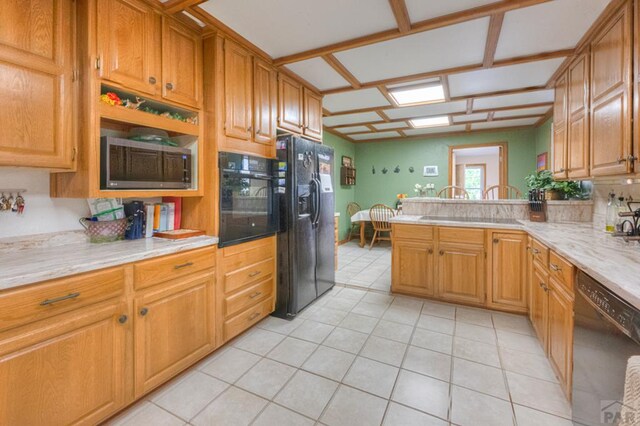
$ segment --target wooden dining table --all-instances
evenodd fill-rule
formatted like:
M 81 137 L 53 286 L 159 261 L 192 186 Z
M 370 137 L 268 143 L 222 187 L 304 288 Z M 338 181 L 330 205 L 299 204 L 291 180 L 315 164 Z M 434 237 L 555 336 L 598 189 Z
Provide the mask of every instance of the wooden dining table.
M 366 243 L 365 234 L 365 229 L 367 222 L 371 222 L 370 211 L 368 210 L 360 210 L 350 218 L 352 223 L 359 222 L 360 226 L 360 239 L 359 246 L 364 247 Z M 394 210 L 394 215 L 398 215 L 398 210 Z

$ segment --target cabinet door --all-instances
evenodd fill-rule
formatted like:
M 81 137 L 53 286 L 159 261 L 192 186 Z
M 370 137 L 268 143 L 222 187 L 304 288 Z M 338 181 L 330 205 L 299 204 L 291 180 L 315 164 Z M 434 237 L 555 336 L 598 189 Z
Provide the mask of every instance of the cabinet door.
M 98 29 L 97 34 L 100 63 L 100 77 L 113 81 L 131 89 L 155 95 L 157 91 L 157 85 L 160 81 L 157 52 L 159 29 L 159 19 L 150 6 L 139 0 L 100 0 L 98 4 Z
M 562 387 L 569 397 L 571 390 L 572 367 L 573 327 L 573 302 L 571 297 L 563 291 L 560 284 L 556 282 L 554 278 L 549 278 L 548 306 L 548 349 L 549 359 L 559 377 Z
M 553 134 L 552 151 L 553 155 L 552 168 L 554 178 L 558 179 L 562 179 L 567 177 L 567 85 L 567 75 L 565 74 L 557 80 L 555 87 L 555 96 L 553 117 Z
M 298 82 L 283 74 L 279 74 L 278 81 L 278 127 L 296 133 L 302 133 L 303 119 L 303 88 Z
M 548 289 L 548 274 L 535 261 L 532 275 L 531 292 L 530 319 L 534 329 L 545 351 L 547 347 L 547 328 L 548 306 L 547 287 Z
M 73 131 L 73 102 L 74 84 L 72 80 L 73 70 L 73 30 L 74 2 L 70 0 L 25 0 L 21 1 L 3 1 L 0 8 L 0 96 L 3 100 L 3 112 L 0 116 L 0 166 L 26 166 L 68 169 L 73 167 L 73 153 L 75 137 Z
M 630 102 L 631 84 L 631 23 L 630 2 L 625 2 L 625 5 L 595 37 L 591 45 L 591 98 L 590 137 L 591 147 L 590 151 L 591 175 L 598 176 L 624 174 L 631 171 L 632 161 L 630 161 L 632 141 L 631 130 L 631 106 Z
M 148 289 L 136 296 L 134 304 L 135 312 L 135 396 L 139 397 L 164 382 L 190 365 L 213 348 L 214 305 L 213 300 L 214 276 L 210 271 L 206 273 L 175 280 Z
M 254 142 L 270 145 L 274 144 L 276 136 L 277 93 L 277 75 L 274 69 L 266 62 L 254 57 L 254 106 L 253 111 L 254 125 Z
M 230 40 L 226 40 L 224 51 L 225 62 L 224 66 L 225 78 L 225 111 L 226 109 L 225 132 L 226 136 L 249 141 L 252 136 L 252 57 L 248 51 Z
M 425 296 L 435 296 L 434 273 L 434 248 L 433 243 L 418 242 L 399 240 L 394 240 L 393 245 L 392 259 L 394 266 L 393 265 L 392 287 L 393 291 L 401 292 Z
M 164 17 L 162 33 L 162 93 L 164 98 L 190 106 L 198 108 L 201 102 L 202 82 L 202 44 L 199 36 L 174 20 Z
M 303 89 L 304 97 L 304 118 L 303 133 L 304 135 L 318 140 L 322 140 L 322 96 L 317 94 L 306 88 Z
M 439 295 L 444 299 L 452 301 L 480 304 L 484 303 L 485 297 L 485 252 L 484 247 L 446 243 L 439 243 L 438 273 Z
M 489 271 L 491 291 L 490 305 L 497 307 L 518 311 L 526 312 L 528 302 L 526 280 L 527 267 L 526 234 L 520 233 L 502 233 L 494 232 L 492 238 L 491 261 Z
M 568 72 L 568 103 L 567 172 L 569 178 L 584 178 L 589 176 L 589 121 L 588 106 L 589 84 L 589 55 L 586 53 L 579 56 L 570 66 Z
M 126 331 L 129 327 L 128 321 L 123 324 L 117 319 L 126 312 L 120 301 L 110 301 L 85 308 L 0 334 L 0 420 L 1 425 L 46 425 L 97 424 L 125 405 L 125 388 L 131 384 L 127 377 L 126 358 L 127 347 Z

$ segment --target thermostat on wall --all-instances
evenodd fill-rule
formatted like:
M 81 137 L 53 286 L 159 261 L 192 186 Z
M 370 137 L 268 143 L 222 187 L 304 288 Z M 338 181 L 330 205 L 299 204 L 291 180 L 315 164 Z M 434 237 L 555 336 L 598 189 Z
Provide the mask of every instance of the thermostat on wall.
M 423 176 L 428 177 L 435 177 L 439 175 L 438 170 L 438 166 L 424 166 L 423 172 Z

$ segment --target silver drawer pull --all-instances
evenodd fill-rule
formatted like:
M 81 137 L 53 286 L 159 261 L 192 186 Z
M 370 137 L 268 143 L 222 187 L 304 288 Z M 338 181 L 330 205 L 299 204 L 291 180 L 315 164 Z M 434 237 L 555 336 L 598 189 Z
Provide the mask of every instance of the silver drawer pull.
M 550 269 L 557 272 L 557 271 L 561 271 L 562 270 L 559 266 L 552 263 L 550 263 Z
M 67 300 L 74 299 L 80 296 L 80 295 L 79 291 L 75 293 L 71 293 L 65 296 L 63 296 L 51 299 L 47 299 L 41 302 L 39 305 L 44 306 L 48 305 Z
M 534 254 L 539 254 L 540 252 L 541 251 L 535 248 L 532 249 L 532 250 Z
M 174 269 L 180 269 L 186 267 L 192 266 L 193 264 L 193 262 L 188 262 L 183 264 L 177 265 L 174 266 Z
M 254 277 L 260 274 L 262 272 L 259 270 L 257 271 L 255 271 L 249 274 L 248 276 L 250 277 Z
M 261 292 L 256 292 L 252 294 L 249 296 L 252 300 L 253 299 L 261 295 L 263 293 Z
M 259 314 L 261 313 L 257 312 L 253 314 L 247 319 L 250 321 L 254 320 L 255 319 L 261 315 Z

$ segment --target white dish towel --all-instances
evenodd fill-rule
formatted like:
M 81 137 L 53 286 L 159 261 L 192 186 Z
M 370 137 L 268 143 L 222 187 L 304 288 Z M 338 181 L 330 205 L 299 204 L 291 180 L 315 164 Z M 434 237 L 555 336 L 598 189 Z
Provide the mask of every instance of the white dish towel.
M 632 356 L 628 361 L 626 373 L 623 406 L 621 412 L 621 422 L 618 426 L 635 426 L 640 424 L 640 356 Z

